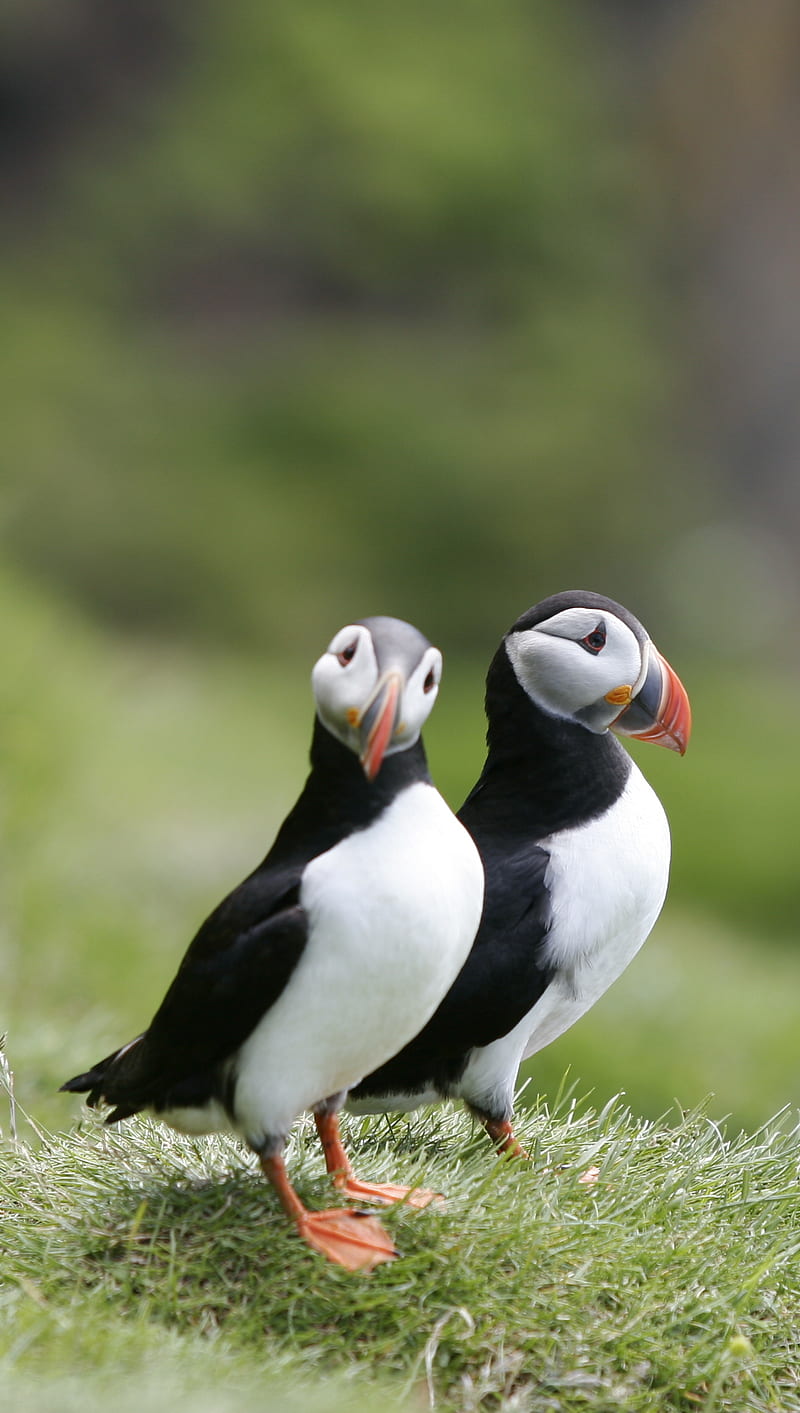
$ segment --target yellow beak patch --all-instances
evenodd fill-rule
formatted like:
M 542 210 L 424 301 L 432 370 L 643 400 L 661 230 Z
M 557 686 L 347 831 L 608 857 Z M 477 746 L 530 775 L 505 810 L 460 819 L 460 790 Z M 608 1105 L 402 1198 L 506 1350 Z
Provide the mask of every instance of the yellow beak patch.
M 605 696 L 605 700 L 612 704 L 624 706 L 629 704 L 632 698 L 632 687 L 628 685 L 622 685 L 608 692 Z

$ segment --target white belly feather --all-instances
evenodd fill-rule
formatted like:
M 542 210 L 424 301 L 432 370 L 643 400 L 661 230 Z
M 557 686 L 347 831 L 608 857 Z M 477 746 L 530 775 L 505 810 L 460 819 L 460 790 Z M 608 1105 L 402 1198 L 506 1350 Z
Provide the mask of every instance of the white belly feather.
M 236 1060 L 235 1126 L 257 1147 L 267 1135 L 285 1134 L 298 1114 L 330 1095 L 350 1087 L 397 1052 L 422 1028 L 452 983 L 468 953 L 478 926 L 483 898 L 483 871 L 474 843 L 433 787 L 422 782 L 404 790 L 371 827 L 354 833 L 307 865 L 299 898 L 309 918 L 309 938 L 300 960 L 284 991 L 242 1047 Z M 176 1112 L 162 1116 L 181 1128 L 190 1115 Z M 208 1108 L 206 1128 L 219 1117 Z
M 544 958 L 559 970 L 542 997 L 512 1031 L 494 1043 L 473 1052 L 456 1091 L 475 1104 L 492 1100 L 509 1105 L 519 1063 L 555 1040 L 580 1018 L 622 973 L 647 938 L 661 910 L 667 890 L 670 858 L 670 834 L 662 804 L 634 764 L 622 795 L 606 813 L 576 829 L 561 832 L 542 842 L 551 857 L 545 877 L 553 908 L 552 923 L 544 948 Z

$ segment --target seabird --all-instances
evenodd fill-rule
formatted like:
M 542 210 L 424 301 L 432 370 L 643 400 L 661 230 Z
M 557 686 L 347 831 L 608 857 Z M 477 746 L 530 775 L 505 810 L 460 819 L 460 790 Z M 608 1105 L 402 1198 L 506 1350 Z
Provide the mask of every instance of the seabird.
M 474 939 L 483 903 L 483 872 L 475 844 L 431 783 L 420 732 L 437 696 L 442 656 L 416 628 L 395 618 L 372 617 L 347 625 L 337 633 L 311 673 L 316 706 L 309 779 L 262 864 L 221 902 L 199 929 L 150 1025 L 142 1034 L 63 1086 L 110 1107 L 109 1124 L 145 1109 L 184 1133 L 234 1130 L 255 1152 L 284 1209 L 305 1241 L 332 1260 L 351 1269 L 368 1269 L 398 1254 L 377 1219 L 351 1209 L 308 1211 L 289 1182 L 282 1155 L 288 1132 L 299 1113 L 312 1109 L 335 1185 L 346 1196 L 425 1205 L 432 1193 L 363 1183 L 354 1177 L 339 1137 L 337 1113 L 349 1088 L 403 1047 L 426 1022 L 456 977 Z
M 522 1153 L 511 1126 L 514 1087 L 520 1063 L 556 1039 L 586 1012 L 626 968 L 651 931 L 666 898 L 671 838 L 662 804 L 616 736 L 634 737 L 684 753 L 692 725 L 686 689 L 636 617 L 612 599 L 583 590 L 552 595 L 521 615 L 505 635 L 490 665 L 486 683 L 487 755 L 483 772 L 457 815 L 476 841 L 485 869 L 485 906 L 476 941 L 454 985 L 419 1035 L 353 1089 L 347 1106 L 358 1112 L 406 1110 L 444 1098 L 461 1098 L 486 1128 L 499 1152 Z

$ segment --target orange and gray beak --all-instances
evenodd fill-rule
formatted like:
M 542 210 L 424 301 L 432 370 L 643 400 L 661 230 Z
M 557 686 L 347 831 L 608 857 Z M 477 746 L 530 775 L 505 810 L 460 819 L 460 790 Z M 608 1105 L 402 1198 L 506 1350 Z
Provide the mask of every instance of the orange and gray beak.
M 396 727 L 404 682 L 403 675 L 395 668 L 383 674 L 370 702 L 362 714 L 358 725 L 361 747 L 359 759 L 367 779 L 371 782 L 377 776 Z
M 649 663 L 645 680 L 640 690 L 612 725 L 611 729 L 622 735 L 655 743 L 684 754 L 691 734 L 691 708 L 686 690 L 675 672 L 651 642 L 649 648 Z

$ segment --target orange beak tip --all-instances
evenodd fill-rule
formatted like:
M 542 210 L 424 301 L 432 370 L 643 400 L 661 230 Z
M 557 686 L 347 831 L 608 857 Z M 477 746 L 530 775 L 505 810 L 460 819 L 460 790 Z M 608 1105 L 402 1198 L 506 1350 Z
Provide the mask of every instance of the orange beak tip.
M 395 730 L 395 722 L 401 691 L 401 684 L 396 674 L 389 674 L 383 693 L 383 700 L 379 700 L 379 708 L 377 716 L 368 734 L 360 759 L 367 780 L 372 782 L 378 774 Z
M 691 708 L 687 692 L 680 679 L 663 656 L 653 648 L 660 675 L 660 701 L 657 706 L 644 708 L 644 723 L 636 729 L 626 707 L 617 720 L 621 734 L 662 746 L 684 756 L 690 739 L 692 722 Z M 642 716 L 643 709 L 638 697 L 633 699 L 629 710 Z

